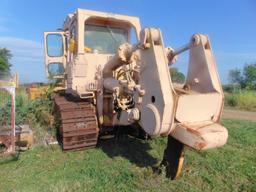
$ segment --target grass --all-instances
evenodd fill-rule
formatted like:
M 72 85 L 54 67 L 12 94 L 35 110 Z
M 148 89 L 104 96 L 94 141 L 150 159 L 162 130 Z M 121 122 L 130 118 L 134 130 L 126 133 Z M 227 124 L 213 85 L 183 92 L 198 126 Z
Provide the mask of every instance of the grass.
M 37 146 L 31 150 L 19 154 L 19 156 L 4 158 L 0 159 L 0 191 L 89 191 L 192 191 L 233 191 L 256 191 L 256 123 L 244 121 L 236 121 L 226 120 L 222 122 L 229 130 L 229 139 L 228 144 L 221 148 L 202 152 L 198 152 L 188 149 L 186 150 L 185 163 L 182 175 L 180 178 L 174 181 L 165 178 L 164 174 L 158 176 L 152 172 L 152 166 L 159 164 L 161 160 L 166 143 L 166 138 L 161 138 L 148 141 L 144 141 L 129 137 L 125 137 L 121 139 L 116 143 L 111 140 L 100 141 L 99 146 L 95 149 L 91 149 L 86 151 L 70 152 L 62 152 L 58 146 L 46 147 Z
M 256 111 L 256 91 L 247 91 L 243 90 L 238 92 L 227 94 L 225 96 L 225 102 L 226 106 L 235 107 L 239 109 L 249 110 L 252 111 Z

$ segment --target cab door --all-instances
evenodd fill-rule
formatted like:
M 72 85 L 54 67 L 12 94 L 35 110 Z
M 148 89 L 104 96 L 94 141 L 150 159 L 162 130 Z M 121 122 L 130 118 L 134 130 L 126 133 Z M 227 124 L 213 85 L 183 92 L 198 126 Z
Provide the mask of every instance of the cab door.
M 48 78 L 61 79 L 63 79 L 65 74 L 66 68 L 66 48 L 64 32 L 44 32 L 44 36 L 45 60 L 45 64 L 46 74 Z

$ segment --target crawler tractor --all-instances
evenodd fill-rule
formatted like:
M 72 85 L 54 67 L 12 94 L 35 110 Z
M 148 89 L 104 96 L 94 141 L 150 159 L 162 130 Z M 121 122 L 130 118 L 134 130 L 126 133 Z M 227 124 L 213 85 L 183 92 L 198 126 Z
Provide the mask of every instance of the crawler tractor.
M 56 118 L 58 122 L 59 140 L 63 150 L 77 150 L 95 147 L 100 136 L 109 133 L 116 128 L 121 129 L 132 127 L 139 132 L 153 139 L 157 137 L 168 137 L 168 144 L 165 150 L 162 164 L 166 166 L 167 172 L 172 179 L 178 175 L 182 166 L 184 145 L 197 150 L 202 150 L 219 147 L 226 143 L 228 136 L 227 129 L 219 124 L 220 119 L 223 108 L 223 100 L 224 96 L 218 74 L 208 35 L 197 34 L 193 35 L 189 43 L 178 49 L 166 48 L 159 28 L 146 28 L 142 29 L 138 18 L 134 17 L 88 10 L 78 9 L 75 13 L 68 15 L 62 28 L 56 32 L 44 32 L 45 54 L 45 62 L 46 72 L 48 76 L 62 82 L 64 92 L 57 94 L 54 98 Z M 183 86 L 177 85 L 172 82 L 169 69 L 177 60 L 177 55 L 188 50 L 189 52 L 189 64 L 187 77 Z

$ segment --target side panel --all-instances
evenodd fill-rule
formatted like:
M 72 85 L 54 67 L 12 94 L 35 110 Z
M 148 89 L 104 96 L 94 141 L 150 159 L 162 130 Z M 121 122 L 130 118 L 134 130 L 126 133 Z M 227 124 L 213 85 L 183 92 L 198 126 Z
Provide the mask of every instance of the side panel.
M 153 135 L 164 135 L 168 134 L 171 130 L 173 125 L 174 117 L 173 112 L 174 106 L 174 102 L 173 89 L 169 72 L 168 67 L 168 63 L 160 30 L 153 28 L 146 28 L 144 33 L 146 37 L 146 42 L 149 43 L 149 48 L 141 50 L 141 58 L 140 75 L 140 79 L 139 83 L 145 90 L 145 94 L 143 97 L 141 105 L 141 117 L 139 123 L 148 134 Z

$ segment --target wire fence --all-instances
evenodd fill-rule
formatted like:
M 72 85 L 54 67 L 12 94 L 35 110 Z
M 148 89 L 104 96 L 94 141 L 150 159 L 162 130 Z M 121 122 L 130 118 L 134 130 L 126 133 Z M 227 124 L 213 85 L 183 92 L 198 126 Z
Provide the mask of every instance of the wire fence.
M 3 147 L 4 152 L 13 152 L 15 149 L 15 90 L 16 84 L 14 78 L 13 78 L 8 74 L 6 74 L 0 73 L 0 137 L 1 153 Z

